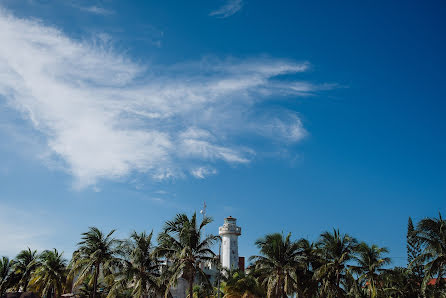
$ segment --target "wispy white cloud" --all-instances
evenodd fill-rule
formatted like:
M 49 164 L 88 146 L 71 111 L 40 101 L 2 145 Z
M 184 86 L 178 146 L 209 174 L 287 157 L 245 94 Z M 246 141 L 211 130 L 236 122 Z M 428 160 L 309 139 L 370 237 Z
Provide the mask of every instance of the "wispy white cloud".
M 262 121 L 263 125 L 258 125 L 254 124 L 252 128 L 254 131 L 260 135 L 286 143 L 292 143 L 297 142 L 301 140 L 305 137 L 307 133 L 303 126 L 302 122 L 296 113 L 279 111 L 275 110 L 271 110 L 259 117 L 258 121 Z M 275 116 L 280 114 L 280 117 Z
M 211 175 L 213 175 L 217 174 L 217 170 L 213 168 L 205 167 L 199 167 L 191 170 L 191 174 L 195 177 L 199 179 L 203 179 Z
M 225 18 L 229 17 L 233 15 L 242 9 L 243 5 L 243 0 L 227 0 L 225 4 L 219 8 L 215 10 L 210 12 L 209 16 L 215 16 L 221 18 Z
M 96 6 L 89 6 L 87 7 L 78 7 L 82 10 L 91 13 L 99 15 L 110 15 L 116 13 L 112 10 L 106 9 L 102 7 Z
M 309 94 L 317 88 L 310 83 L 280 79 L 284 75 L 291 75 L 308 70 L 308 64 L 285 60 L 261 58 L 244 60 L 230 59 L 223 60 L 207 58 L 199 61 L 170 66 L 145 65 L 134 61 L 124 54 L 116 53 L 104 39 L 92 41 L 75 41 L 59 30 L 34 20 L 19 19 L 0 9 L 0 94 L 10 106 L 22 112 L 36 130 L 45 137 L 50 155 L 47 160 L 62 163 L 64 169 L 74 176 L 78 187 L 93 185 L 100 179 L 115 179 L 125 177 L 133 172 L 146 173 L 156 179 L 165 179 L 184 176 L 186 172 L 200 178 L 212 173 L 195 170 L 202 167 L 208 169 L 218 161 L 236 165 L 250 162 L 255 155 L 255 150 L 237 140 L 246 134 L 276 139 L 287 143 L 299 141 L 306 133 L 297 114 L 291 111 L 278 110 L 272 115 L 262 112 L 258 104 L 278 96 L 300 96 Z

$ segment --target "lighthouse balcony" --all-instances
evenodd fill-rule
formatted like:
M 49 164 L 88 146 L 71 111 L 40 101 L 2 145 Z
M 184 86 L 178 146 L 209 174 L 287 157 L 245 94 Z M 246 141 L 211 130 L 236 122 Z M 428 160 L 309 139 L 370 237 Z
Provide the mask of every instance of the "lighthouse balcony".
M 241 227 L 233 226 L 221 226 L 223 227 L 219 227 L 219 234 L 232 234 L 241 235 Z

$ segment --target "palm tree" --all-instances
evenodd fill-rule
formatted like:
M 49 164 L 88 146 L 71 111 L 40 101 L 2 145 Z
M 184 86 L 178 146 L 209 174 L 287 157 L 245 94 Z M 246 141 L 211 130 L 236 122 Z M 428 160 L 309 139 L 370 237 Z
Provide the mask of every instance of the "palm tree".
M 359 275 L 358 282 L 365 282 L 368 288 L 369 292 L 369 296 L 372 298 L 376 298 L 378 294 L 377 289 L 379 277 L 379 272 L 383 266 L 390 264 L 391 260 L 387 257 L 382 256 L 389 252 L 387 248 L 383 247 L 379 247 L 374 244 L 370 246 L 363 242 L 356 248 L 356 254 L 354 258 L 358 265 L 354 266 L 350 266 L 353 272 Z
M 302 238 L 297 242 L 299 249 L 300 253 L 298 259 L 298 265 L 296 268 L 296 277 L 298 297 L 316 297 L 318 290 L 318 281 L 314 279 L 314 273 L 321 265 L 320 251 L 317 248 L 315 244 L 310 242 L 306 239 Z
M 195 298 L 212 298 L 217 297 L 213 295 L 213 288 L 209 284 L 203 283 L 198 284 L 194 285 L 193 289 L 193 293 L 192 297 Z
M 166 257 L 168 264 L 172 263 L 169 286 L 174 285 L 179 277 L 183 277 L 188 281 L 189 287 L 189 296 L 192 297 L 193 293 L 194 280 L 197 274 L 205 282 L 209 284 L 208 278 L 201 268 L 201 264 L 214 261 L 214 254 L 210 248 L 219 237 L 213 235 L 203 236 L 203 228 L 213 220 L 209 217 L 204 217 L 201 223 L 198 225 L 196 213 L 195 212 L 190 219 L 186 214 L 179 214 L 171 221 L 166 222 L 162 232 L 159 234 L 158 239 L 159 246 L 157 252 L 162 256 Z
M 96 227 L 90 227 L 88 232 L 82 233 L 82 241 L 78 243 L 78 249 L 73 253 L 73 257 L 71 263 L 71 267 L 70 276 L 73 277 L 78 274 L 77 280 L 72 287 L 76 287 L 82 283 L 90 274 L 93 276 L 92 281 L 93 290 L 92 297 L 96 297 L 97 291 L 98 279 L 101 273 L 104 277 L 113 273 L 113 271 L 118 265 L 118 257 L 119 251 L 118 249 L 120 242 L 112 237 L 115 230 L 111 231 L 106 235 Z
M 380 276 L 380 281 L 382 288 L 383 296 L 389 297 L 400 298 L 418 298 L 420 293 L 420 285 L 417 280 L 413 278 L 413 274 L 410 269 L 401 267 L 397 267 L 385 270 Z
M 120 271 L 116 274 L 115 281 L 109 296 L 113 296 L 117 291 L 126 287 L 130 284 L 132 284 L 132 297 L 148 297 L 159 291 L 158 282 L 160 263 L 154 252 L 154 247 L 152 243 L 152 238 L 153 232 L 148 235 L 144 232 L 140 233 L 133 232 L 130 237 L 130 239 L 123 244 L 122 248 L 124 255 L 123 265 Z
M 171 298 L 173 297 L 170 291 L 170 289 L 172 285 L 171 281 L 172 277 L 175 273 L 172 269 L 172 266 L 169 265 L 167 261 L 162 263 L 160 267 L 160 275 L 158 278 L 158 288 L 160 295 L 164 295 L 166 297 Z M 156 248 L 155 252 L 158 256 L 158 248 Z
M 2 297 L 6 291 L 11 285 L 11 281 L 13 270 L 12 271 L 13 265 L 13 261 L 9 260 L 9 258 L 4 256 L 0 259 L 0 297 Z
M 347 234 L 342 234 L 337 230 L 334 229 L 332 233 L 328 232 L 321 234 L 321 237 L 316 246 L 321 250 L 321 256 L 323 260 L 323 264 L 315 271 L 315 279 L 321 281 L 321 291 L 323 296 L 334 297 L 340 297 L 343 295 L 343 291 L 340 286 L 341 280 L 345 274 L 347 262 L 353 257 L 353 253 L 357 245 L 357 240 Z
M 234 270 L 227 270 L 223 284 L 224 294 L 223 298 L 249 298 L 264 297 L 265 295 L 263 290 L 258 283 L 256 278 L 252 274 L 247 274 L 239 269 Z
M 82 298 L 86 298 L 91 296 L 91 293 L 93 293 L 92 279 L 92 275 L 90 274 L 89 276 L 84 279 L 82 283 L 76 290 L 76 295 L 77 295 Z
M 20 278 L 19 286 L 22 286 L 23 291 L 26 292 L 31 275 L 38 266 L 39 265 L 38 261 L 39 257 L 36 250 L 31 250 L 28 246 L 28 250 L 23 250 L 16 256 L 14 266 L 14 271 Z
M 341 281 L 343 288 L 345 292 L 345 297 L 360 298 L 368 298 L 368 296 L 367 289 L 363 287 L 363 285 L 356 279 L 351 271 L 352 270 L 346 270 L 345 275 L 342 281 Z
M 415 261 L 425 263 L 425 274 L 422 289 L 423 293 L 425 292 L 429 280 L 436 275 L 437 279 L 437 283 L 440 283 L 444 277 L 446 269 L 446 222 L 442 217 L 440 213 L 438 218 L 427 218 L 420 221 L 417 226 L 416 233 L 417 238 L 423 246 L 424 250 L 419 257 L 417 257 Z
M 298 243 L 291 240 L 291 232 L 285 238 L 284 235 L 279 233 L 275 233 L 273 234 L 269 234 L 255 242 L 256 246 L 260 249 L 260 255 L 250 257 L 250 260 L 254 261 L 255 271 L 259 274 L 259 278 L 263 286 L 265 286 L 267 290 L 267 297 L 285 297 L 294 292 L 296 284 L 296 268 L 298 265 L 298 257 L 300 252 Z
M 63 253 L 59 253 L 56 249 L 52 250 L 47 250 L 42 253 L 39 258 L 39 264 L 36 270 L 32 273 L 30 283 L 29 283 L 31 288 L 39 293 L 40 293 L 41 297 L 49 297 L 52 295 L 59 298 L 63 291 L 64 286 L 66 281 L 67 273 L 67 266 L 66 268 L 67 261 L 63 257 Z

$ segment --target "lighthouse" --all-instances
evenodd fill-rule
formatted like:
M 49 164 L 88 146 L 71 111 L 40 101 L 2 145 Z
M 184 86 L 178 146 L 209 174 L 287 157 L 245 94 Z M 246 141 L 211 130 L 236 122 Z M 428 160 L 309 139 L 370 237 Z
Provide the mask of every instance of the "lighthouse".
M 225 217 L 223 226 L 219 227 L 219 234 L 221 237 L 221 263 L 223 268 L 230 269 L 235 269 L 239 268 L 238 242 L 238 238 L 241 234 L 241 228 L 236 225 L 236 219 L 230 216 L 226 218 Z

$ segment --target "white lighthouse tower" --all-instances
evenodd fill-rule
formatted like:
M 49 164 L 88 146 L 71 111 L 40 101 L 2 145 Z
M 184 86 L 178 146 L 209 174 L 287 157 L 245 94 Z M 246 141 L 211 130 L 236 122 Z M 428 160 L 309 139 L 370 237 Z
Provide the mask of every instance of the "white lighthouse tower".
M 221 263 L 223 268 L 232 269 L 237 269 L 239 266 L 238 243 L 238 238 L 241 234 L 241 228 L 236 225 L 236 219 L 230 216 L 226 218 L 225 217 L 223 226 L 219 227 L 219 234 L 222 238 L 221 245 L 222 245 L 221 252 Z

